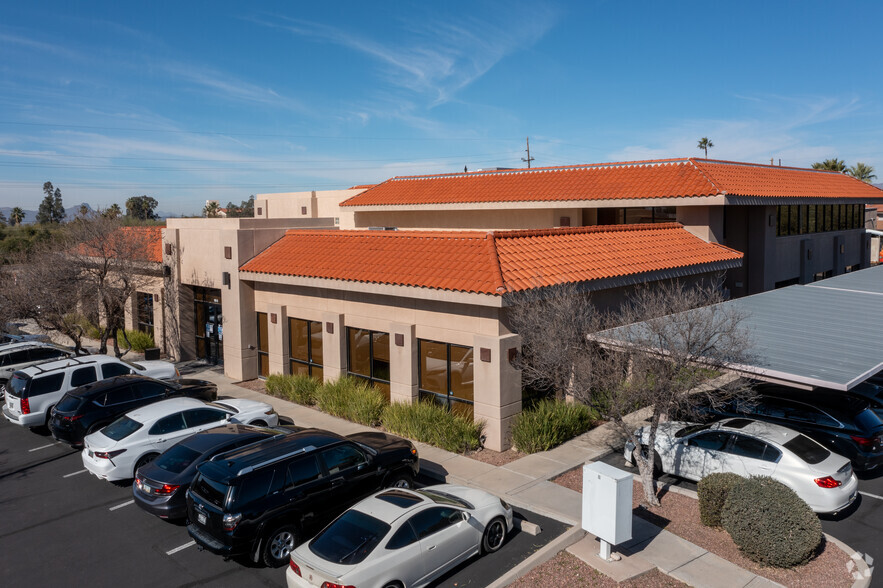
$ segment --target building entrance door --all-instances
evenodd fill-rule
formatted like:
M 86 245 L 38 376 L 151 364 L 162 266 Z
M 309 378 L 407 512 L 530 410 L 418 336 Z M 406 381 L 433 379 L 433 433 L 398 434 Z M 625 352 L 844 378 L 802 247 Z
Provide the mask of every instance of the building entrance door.
M 221 290 L 196 287 L 194 291 L 194 306 L 196 345 L 196 354 L 198 359 L 203 359 L 212 364 L 223 364 L 223 319 L 221 301 Z

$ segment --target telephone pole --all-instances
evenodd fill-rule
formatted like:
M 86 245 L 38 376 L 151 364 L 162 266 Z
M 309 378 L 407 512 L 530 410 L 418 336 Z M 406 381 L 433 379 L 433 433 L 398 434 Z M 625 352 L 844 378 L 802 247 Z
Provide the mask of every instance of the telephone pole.
M 529 141 L 529 137 L 527 137 L 526 144 L 527 148 L 526 149 L 527 157 L 525 158 L 521 158 L 522 162 L 527 162 L 527 166 L 529 170 L 531 166 L 531 162 L 535 159 L 530 156 Z

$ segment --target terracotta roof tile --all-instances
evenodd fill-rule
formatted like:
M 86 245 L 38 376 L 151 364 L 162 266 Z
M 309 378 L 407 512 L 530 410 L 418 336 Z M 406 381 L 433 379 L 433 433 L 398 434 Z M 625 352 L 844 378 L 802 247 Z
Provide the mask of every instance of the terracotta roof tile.
M 471 231 L 315 231 L 293 230 L 242 266 L 241 271 L 266 274 L 331 279 L 380 284 L 409 286 L 495 295 L 549 285 L 624 276 L 742 259 L 741 253 L 719 245 L 704 242 L 675 223 L 603 226 L 555 229 L 487 232 Z
M 829 197 L 875 200 L 881 198 L 881 190 L 844 174 L 820 170 L 688 158 L 671 160 L 661 160 L 436 175 L 396 177 L 379 184 L 343 202 L 340 206 L 376 206 L 454 204 L 492 202 L 525 202 L 627 199 L 648 199 L 668 197 L 692 197 L 722 195 L 769 197 Z

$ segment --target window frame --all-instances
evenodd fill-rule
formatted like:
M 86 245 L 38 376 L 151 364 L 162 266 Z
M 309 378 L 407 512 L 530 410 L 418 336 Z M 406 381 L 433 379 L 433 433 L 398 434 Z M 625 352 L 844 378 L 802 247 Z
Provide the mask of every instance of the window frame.
M 475 363 L 474 348 L 462 345 L 426 339 L 418 339 L 418 396 L 421 401 L 430 400 L 444 406 L 449 410 L 454 410 L 455 404 L 464 407 L 465 412 L 474 418 L 474 378 L 472 391 L 473 395 L 471 400 L 454 395 L 452 387 L 452 366 L 451 347 L 472 351 L 472 369 L 474 370 Z M 446 354 L 446 395 L 422 387 L 423 381 L 423 343 L 439 345 L 444 345 Z
M 295 374 L 295 364 L 302 366 L 306 366 L 308 375 L 321 381 L 324 380 L 324 364 L 314 360 L 313 325 L 318 326 L 319 338 L 323 339 L 323 322 L 293 317 L 288 317 L 289 334 L 288 338 L 289 374 Z M 307 343 L 307 360 L 295 358 L 293 354 L 293 323 L 296 321 L 306 323 Z M 324 340 L 322 341 L 320 353 L 324 362 Z

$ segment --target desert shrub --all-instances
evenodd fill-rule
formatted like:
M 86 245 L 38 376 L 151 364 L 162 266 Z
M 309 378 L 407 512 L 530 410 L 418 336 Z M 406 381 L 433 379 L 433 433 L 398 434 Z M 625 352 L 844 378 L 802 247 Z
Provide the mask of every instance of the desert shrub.
M 744 479 L 736 473 L 713 473 L 701 479 L 697 487 L 700 511 L 700 518 L 703 525 L 711 527 L 722 527 L 721 513 L 730 490 L 736 483 Z
M 513 443 L 520 452 L 531 453 L 548 450 L 588 430 L 597 419 L 595 413 L 586 405 L 579 403 L 568 403 L 550 400 L 541 400 L 532 408 L 524 411 L 518 416 L 513 425 L 512 431 Z
M 721 515 L 723 526 L 744 555 L 756 562 L 775 567 L 790 568 L 807 562 L 814 556 L 822 540 L 822 530 L 818 517 L 795 492 L 780 482 L 766 476 L 759 476 L 738 481 L 730 490 Z
M 433 445 L 452 452 L 463 452 L 478 449 L 481 445 L 481 437 L 484 427 L 484 421 L 477 422 L 454 413 L 441 406 L 428 402 L 420 402 L 412 404 L 393 403 L 385 407 L 381 418 L 383 427 L 393 433 Z
M 120 348 L 125 349 L 131 349 L 135 351 L 142 352 L 146 349 L 155 347 L 154 339 L 149 333 L 137 330 L 118 330 L 116 336 Z
M 326 383 L 315 390 L 316 404 L 321 411 L 362 424 L 372 426 L 380 423 L 382 411 L 387 402 L 383 393 L 363 379 L 350 377 L 342 377 L 333 382 Z
M 273 374 L 267 377 L 265 385 L 268 393 L 273 396 L 308 406 L 315 405 L 317 390 L 322 384 L 317 380 L 307 375 L 291 375 Z

